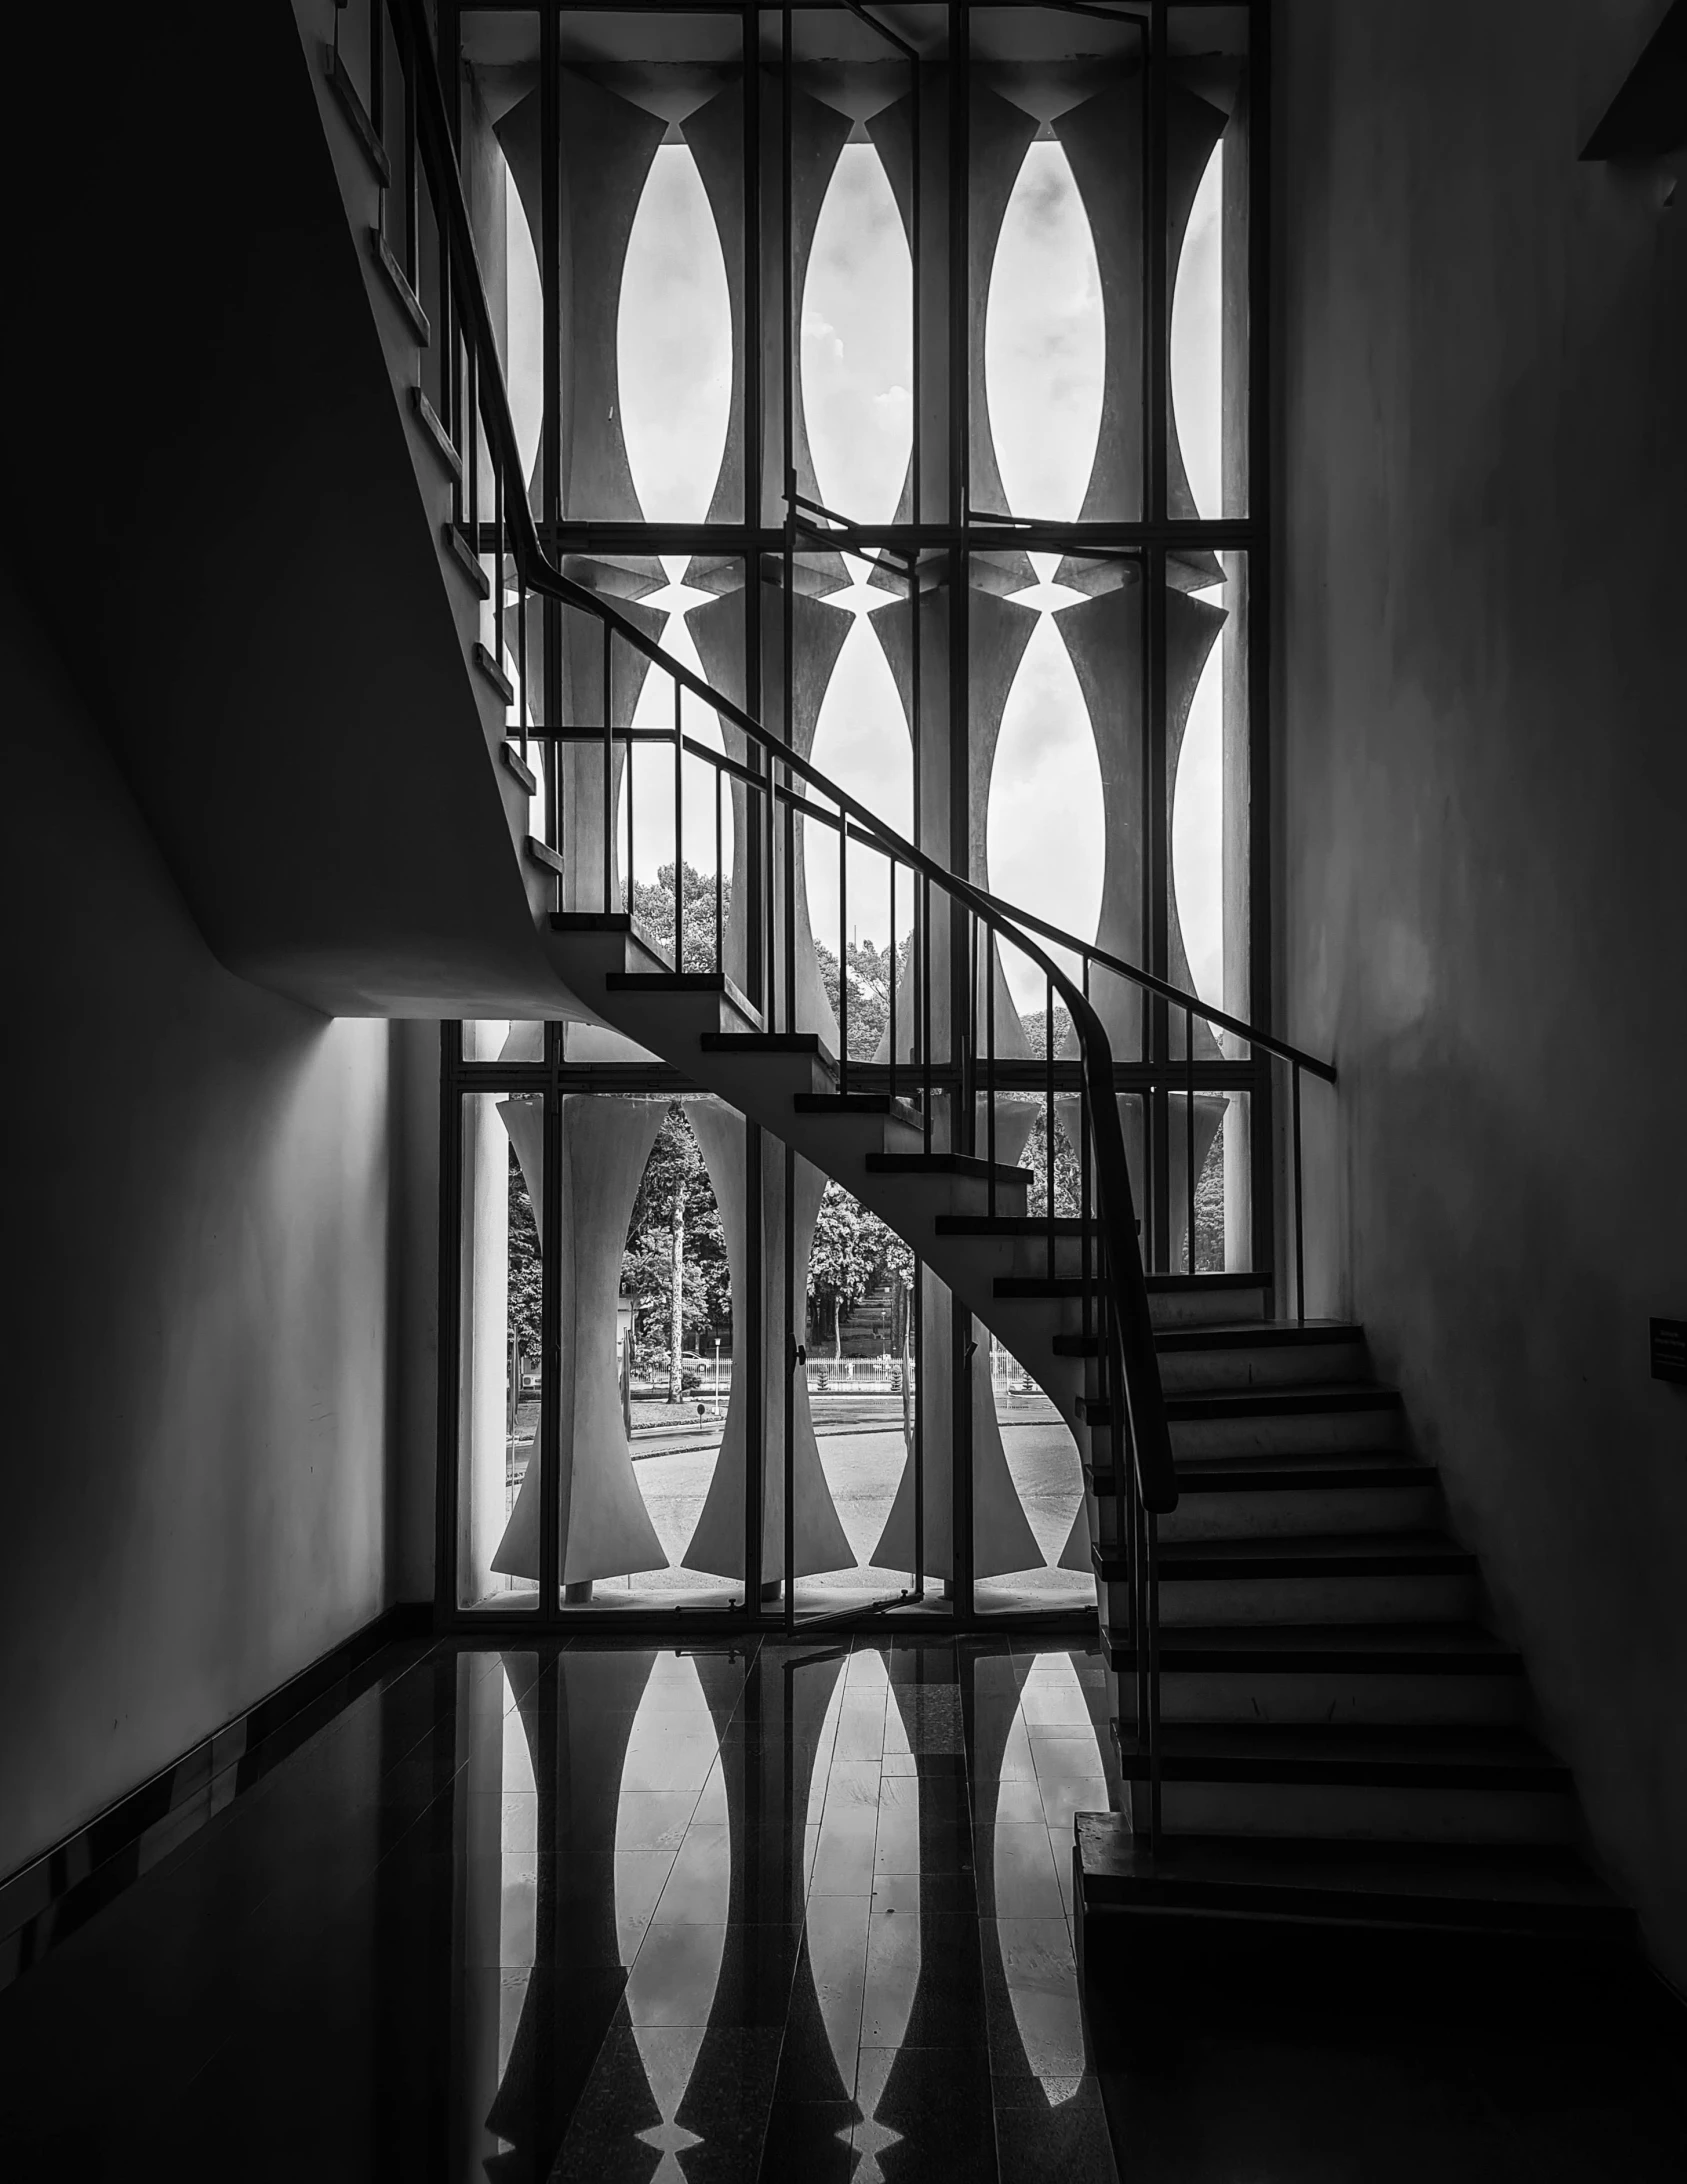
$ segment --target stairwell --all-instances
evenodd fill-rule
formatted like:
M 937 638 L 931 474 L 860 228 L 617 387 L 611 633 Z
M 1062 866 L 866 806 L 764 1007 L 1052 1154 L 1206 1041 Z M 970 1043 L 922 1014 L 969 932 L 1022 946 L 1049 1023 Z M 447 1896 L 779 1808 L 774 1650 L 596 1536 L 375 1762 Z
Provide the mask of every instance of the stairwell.
M 511 812 L 510 864 L 521 873 L 556 993 L 553 1011 L 608 1027 L 772 1132 L 881 1216 L 1021 1362 L 1072 1428 L 1079 1450 L 1124 1809 L 1078 1817 L 1074 1858 L 1082 1962 L 1092 1984 L 1146 1962 L 1194 1977 L 1238 1950 L 1352 1972 L 1348 1945 L 1387 1936 L 1438 1961 L 1536 1966 L 1547 1958 L 1622 1967 L 1639 1961 L 1634 1919 L 1593 1872 L 1571 1776 L 1538 1734 L 1523 1661 L 1495 1629 L 1477 1558 L 1453 1536 L 1436 1472 L 1414 1454 L 1398 1394 L 1373 1379 L 1360 1326 L 1274 1318 L 1275 1290 L 1256 1275 L 1146 1276 L 1147 1303 L 1175 1472 L 1175 1505 L 1161 1514 L 1134 1505 L 1127 1468 L 1131 1445 L 1098 1319 L 1091 1253 L 1099 1221 L 1032 1219 L 1028 1171 L 945 1146 L 923 1110 L 891 1089 L 853 1089 L 819 1032 L 772 1027 L 726 971 L 676 971 L 639 938 L 624 913 L 551 910 L 545 893 L 565 862 L 520 803 L 533 782 L 511 727 L 487 758 Z M 471 682 L 514 698 L 498 662 L 465 624 L 462 654 Z M 438 461 L 438 429 L 424 403 L 399 401 L 417 455 Z M 366 150 L 333 99 L 322 96 L 324 127 L 343 132 L 342 163 Z

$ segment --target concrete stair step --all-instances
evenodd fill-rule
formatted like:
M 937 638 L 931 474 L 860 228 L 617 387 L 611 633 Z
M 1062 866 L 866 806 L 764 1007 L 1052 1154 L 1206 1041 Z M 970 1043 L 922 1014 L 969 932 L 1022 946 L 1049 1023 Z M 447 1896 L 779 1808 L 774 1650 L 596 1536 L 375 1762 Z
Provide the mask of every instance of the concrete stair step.
M 1439 1531 L 1270 1536 L 1176 1542 L 1160 1548 L 1159 1595 L 1162 1627 L 1247 1623 L 1420 1623 L 1473 1620 L 1481 1607 L 1478 1560 Z M 1122 1546 L 1092 1547 L 1092 1558 L 1105 1593 L 1104 1617 L 1110 1629 L 1125 1629 L 1130 1623 L 1129 1568 Z
M 1188 1724 L 1162 1723 L 1159 1739 L 1162 1823 L 1168 1833 L 1454 1842 L 1568 1844 L 1576 1838 L 1578 1819 L 1569 1771 L 1525 1732 L 1511 1727 L 1432 1725 Z M 1114 1728 L 1120 1772 L 1128 1783 L 1146 1788 L 1151 1766 L 1130 1726 Z
M 1521 1657 L 1477 1624 L 1446 1623 L 1421 1625 L 1195 1626 L 1164 1632 L 1160 1649 L 1162 1718 L 1169 1722 L 1315 1723 L 1334 1726 L 1413 1724 L 1423 1726 L 1516 1725 L 1527 1712 L 1528 1694 Z M 1137 1650 L 1128 1638 L 1106 1634 L 1108 1664 L 1118 1678 L 1118 1718 L 1135 1723 Z
M 1255 1387 L 1166 1394 L 1166 1407 L 1174 1451 L 1180 1461 L 1294 1452 L 1345 1446 L 1385 1447 L 1397 1445 L 1403 1428 L 1399 1392 L 1364 1381 L 1301 1386 Z
M 1302 1326 L 1270 1324 L 1162 1330 L 1157 1338 L 1162 1384 L 1167 1396 L 1364 1383 L 1366 1372 L 1366 1352 L 1362 1330 L 1350 1324 L 1333 1322 Z
M 1363 1926 L 1423 1926 L 1488 1934 L 1529 1934 L 1633 1948 L 1638 1940 L 1634 1915 L 1604 1885 L 1574 1850 L 1458 1843 L 1428 1845 L 1408 1840 L 1310 1844 L 1295 1838 L 1176 1837 L 1152 1848 L 1117 1814 L 1079 1814 L 1074 1828 L 1079 1894 L 1082 1910 L 1223 1915 Z

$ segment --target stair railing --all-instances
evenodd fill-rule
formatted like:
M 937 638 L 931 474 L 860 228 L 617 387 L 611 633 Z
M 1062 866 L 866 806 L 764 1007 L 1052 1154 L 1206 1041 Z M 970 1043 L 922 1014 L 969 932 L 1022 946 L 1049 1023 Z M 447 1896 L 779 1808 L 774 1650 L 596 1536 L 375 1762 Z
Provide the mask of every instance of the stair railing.
M 1300 1072 L 1333 1079 L 1331 1068 L 978 888 L 905 839 L 545 552 L 534 517 L 423 0 L 339 0 L 329 79 L 382 183 L 383 222 L 371 240 L 376 260 L 416 333 L 422 359 L 414 406 L 454 483 L 448 549 L 481 601 L 474 666 L 505 704 L 504 761 L 541 813 L 526 850 L 554 886 L 556 923 L 625 922 L 673 979 L 713 981 L 752 1026 L 789 1036 L 829 1033 L 802 973 L 796 824 L 837 841 L 839 918 L 834 1063 L 839 1098 L 883 1104 L 931 1152 L 980 1159 L 990 1221 L 1005 1191 L 1026 1189 L 1028 1210 L 1007 1229 L 1041 1242 L 1041 1276 L 1027 1278 L 1030 1293 L 1077 1300 L 1079 1332 L 1059 1339 L 1091 1364 L 1083 1413 L 1095 1452 L 1104 1425 L 1111 1461 L 1092 1463 L 1087 1504 L 1094 1558 L 1126 1549 L 1126 1641 L 1136 1662 L 1138 1739 L 1148 1763 L 1152 1833 L 1159 1829 L 1158 1521 L 1178 1500 L 1110 1040 L 1089 988 L 1099 969 L 1173 1004 L 1223 1030 L 1283 1060 L 1292 1068 L 1297 1262 L 1300 1255 Z M 853 1052 L 848 910 L 852 847 L 883 865 L 889 912 L 884 1029 L 866 1054 Z M 637 906 L 635 800 L 640 755 L 657 746 L 673 769 L 673 929 L 653 933 Z M 688 762 L 712 809 L 716 869 L 703 901 L 704 934 L 688 936 L 684 814 Z M 1043 988 L 1042 1059 L 1005 1053 L 996 1017 L 1008 957 Z M 672 724 L 635 727 L 625 683 L 617 706 L 617 647 L 669 679 Z M 1040 1176 L 997 1159 L 1000 1137 L 1036 1109 L 1021 1142 L 1042 1130 Z M 685 696 L 710 709 L 740 752 L 715 750 L 685 730 Z M 566 719 L 559 665 L 567 657 L 573 689 L 597 698 L 586 721 Z M 726 809 L 733 812 L 735 882 L 726 880 Z M 1189 1266 L 1194 1271 L 1194 1157 L 1189 1158 Z M 1080 959 L 1075 978 L 1041 941 Z M 1186 1047 L 1193 1156 L 1193 1044 Z M 622 811 L 628 855 L 617 876 Z M 897 939 L 898 896 L 910 914 Z

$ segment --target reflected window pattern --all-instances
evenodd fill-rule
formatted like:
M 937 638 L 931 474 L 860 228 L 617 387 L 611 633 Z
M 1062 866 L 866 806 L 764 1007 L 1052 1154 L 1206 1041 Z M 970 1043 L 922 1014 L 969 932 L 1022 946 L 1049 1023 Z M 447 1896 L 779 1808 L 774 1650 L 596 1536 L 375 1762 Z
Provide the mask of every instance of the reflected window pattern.
M 1081 2184 L 1113 2174 L 1076 1988 L 1068 1879 L 1075 1813 L 1119 1802 L 1108 1767 L 1099 1657 L 1084 1648 L 993 1643 L 782 1645 L 642 1646 L 460 1656 L 454 1686 L 460 1781 L 450 1842 L 435 1836 L 436 1871 L 461 1870 L 454 1951 L 468 1969 L 450 2064 L 459 2174 L 590 2180 L 621 2173 L 678 2178 L 702 2172 L 777 2180 L 843 2160 L 857 2179 L 996 2175 L 998 2146 L 1021 2145 L 1027 2173 L 1060 2173 Z

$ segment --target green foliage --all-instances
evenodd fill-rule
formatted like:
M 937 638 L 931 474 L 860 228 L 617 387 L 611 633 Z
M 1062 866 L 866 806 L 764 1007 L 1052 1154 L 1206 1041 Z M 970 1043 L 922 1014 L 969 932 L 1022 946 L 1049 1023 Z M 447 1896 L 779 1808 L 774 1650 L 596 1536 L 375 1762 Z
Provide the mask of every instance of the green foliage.
M 508 1325 L 525 1356 L 536 1359 L 540 1352 L 542 1265 L 538 1234 L 521 1169 L 512 1144 L 509 1150 L 508 1181 L 508 1262 L 507 1295 Z
M 679 1102 L 672 1102 L 658 1133 L 634 1204 L 621 1283 L 635 1300 L 644 1348 L 671 1347 L 673 1205 L 678 1196 L 683 1215 L 682 1308 L 684 1345 L 693 1347 L 731 1330 L 731 1295 L 724 1234 L 714 1193 L 696 1140 Z
M 913 1255 L 901 1238 L 834 1181 L 827 1186 L 816 1225 L 807 1274 L 808 1296 L 829 1306 L 834 1349 L 840 1348 L 842 1316 L 887 1282 L 905 1291 L 913 1285 Z
M 847 958 L 850 979 L 847 1030 L 850 1059 L 873 1060 L 888 1029 L 892 963 L 889 945 L 881 949 L 870 939 L 848 943 Z M 911 936 L 901 934 L 896 951 L 897 966 L 898 1046 L 905 1047 L 907 1034 L 899 1012 L 913 1007 L 912 988 L 908 975 Z M 832 951 L 817 942 L 816 950 L 822 981 L 835 1016 L 839 1013 L 839 961 Z
M 682 970 L 707 971 L 719 968 L 716 949 L 716 896 L 714 872 L 699 872 L 688 863 L 683 868 Z M 674 864 L 661 865 L 654 883 L 634 881 L 632 919 L 639 937 L 659 952 L 665 961 L 672 961 L 675 917 Z M 723 936 L 731 915 L 731 879 L 723 877 L 721 906 Z

